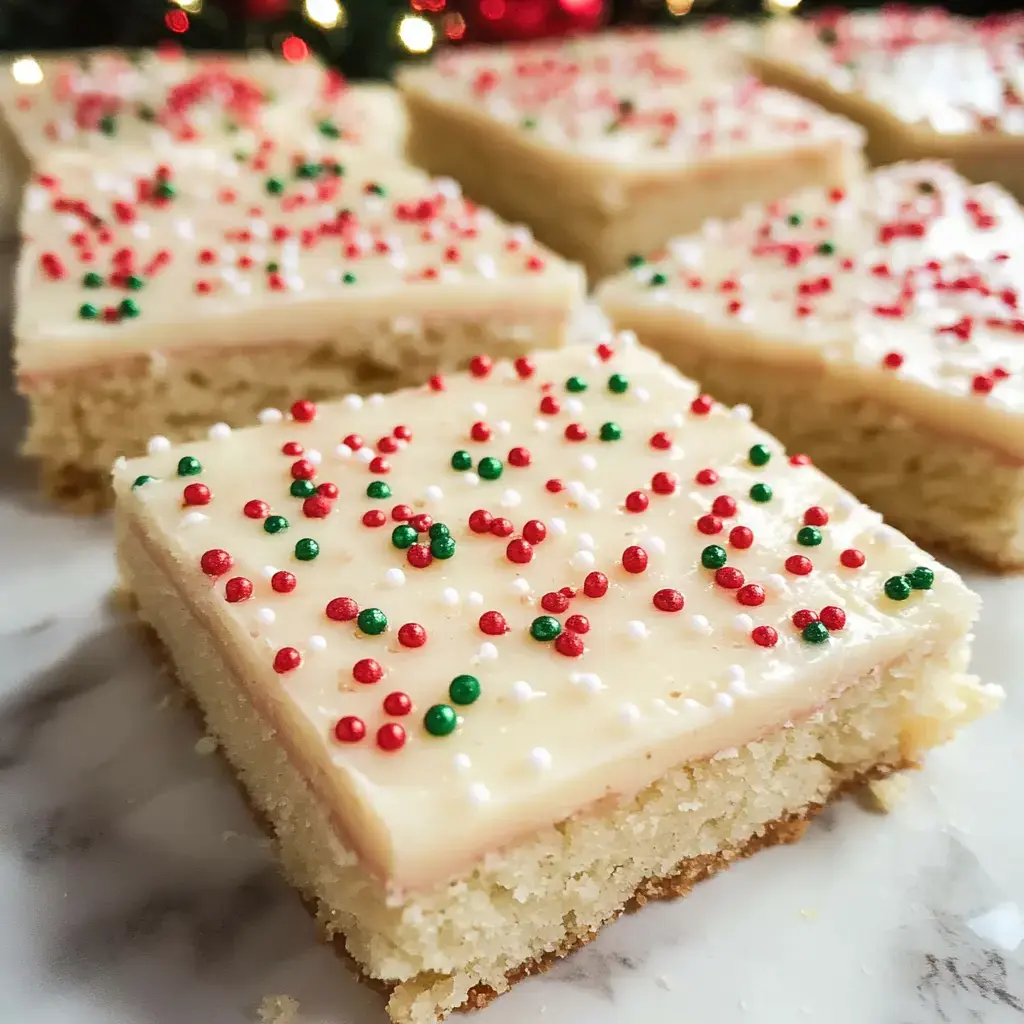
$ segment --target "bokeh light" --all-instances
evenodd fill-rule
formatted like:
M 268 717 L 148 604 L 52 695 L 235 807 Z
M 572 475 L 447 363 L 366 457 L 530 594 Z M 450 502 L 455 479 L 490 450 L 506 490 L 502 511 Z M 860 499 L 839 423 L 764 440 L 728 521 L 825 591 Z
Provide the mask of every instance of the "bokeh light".
M 179 34 L 185 33 L 188 29 L 190 24 L 188 14 L 181 8 L 169 11 L 165 14 L 165 23 L 168 29 L 173 32 Z
M 19 85 L 32 85 L 39 84 L 43 79 L 43 71 L 37 60 L 31 57 L 23 57 L 13 61 L 10 67 L 11 75 Z
M 338 0 L 304 0 L 304 11 L 307 18 L 319 26 L 326 29 L 332 29 L 346 24 L 347 18 L 344 8 Z
M 294 35 L 290 35 L 284 39 L 281 45 L 281 52 L 285 60 L 291 63 L 299 63 L 307 59 L 310 53 L 309 48 L 305 41 L 299 37 Z
M 398 38 L 402 46 L 409 52 L 415 54 L 427 53 L 434 46 L 435 34 L 432 24 L 426 19 L 417 15 L 404 15 L 400 21 L 398 27 Z

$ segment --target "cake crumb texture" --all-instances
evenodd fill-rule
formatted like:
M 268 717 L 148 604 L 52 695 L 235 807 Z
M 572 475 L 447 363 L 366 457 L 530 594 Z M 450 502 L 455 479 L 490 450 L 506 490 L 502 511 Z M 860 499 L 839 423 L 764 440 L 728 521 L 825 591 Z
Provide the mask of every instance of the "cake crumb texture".
M 300 1005 L 297 1000 L 287 995 L 268 995 L 263 998 L 257 1012 L 258 1018 L 261 1024 L 297 1024 Z

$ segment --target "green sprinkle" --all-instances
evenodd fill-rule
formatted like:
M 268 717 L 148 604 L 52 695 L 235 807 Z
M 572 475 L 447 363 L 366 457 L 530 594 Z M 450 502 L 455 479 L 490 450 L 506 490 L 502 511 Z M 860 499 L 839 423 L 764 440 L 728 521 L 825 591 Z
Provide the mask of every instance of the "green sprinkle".
M 809 643 L 816 644 L 822 643 L 828 640 L 830 636 L 828 628 L 818 619 L 809 623 L 802 631 L 802 636 L 805 641 Z
M 274 195 L 280 195 L 284 190 L 284 183 L 279 179 L 272 177 L 266 180 L 265 186 L 267 193 Z
M 105 115 L 100 120 L 98 124 L 99 130 L 104 134 L 110 136 L 116 134 L 117 126 L 116 118 L 112 115 Z
M 472 458 L 469 452 L 464 450 L 457 450 L 451 457 L 450 464 L 453 469 L 459 471 L 464 471 L 469 470 L 472 466 Z
M 835 245 L 828 241 L 820 243 L 817 247 L 817 252 L 819 255 L 830 256 L 835 253 Z
M 449 687 L 449 696 L 454 704 L 467 705 L 474 703 L 480 697 L 481 689 L 479 681 L 476 677 L 468 674 L 461 674 L 453 679 Z
M 153 108 L 145 104 L 140 104 L 137 111 L 139 119 L 145 122 L 153 122 L 156 118 L 156 114 Z
M 503 466 L 500 460 L 494 457 L 486 457 L 481 459 L 478 465 L 478 473 L 480 477 L 486 480 L 497 480 L 502 474 Z
M 387 499 L 391 497 L 392 493 L 390 486 L 385 482 L 381 480 L 374 480 L 367 486 L 366 493 L 368 498 L 375 499 Z
M 133 299 L 125 298 L 119 303 L 118 310 L 121 316 L 127 318 L 134 318 L 140 315 L 140 309 L 138 305 Z
M 294 550 L 295 557 L 302 561 L 312 561 L 320 554 L 320 547 L 318 542 L 310 538 L 303 538 L 296 542 Z
M 646 261 L 642 255 L 638 253 L 630 253 L 626 259 L 626 263 L 629 268 L 634 269 L 645 265 Z
M 919 567 L 906 574 L 906 578 L 910 585 L 915 590 L 927 590 L 931 589 L 934 583 L 934 574 L 933 570 L 927 567 Z
M 84 303 L 79 308 L 79 317 L 82 319 L 94 319 L 98 317 L 99 312 L 96 306 L 90 303 Z
M 615 394 L 621 394 L 626 392 L 629 385 L 628 380 L 624 375 L 616 373 L 610 376 L 607 383 L 608 390 Z
M 761 503 L 765 503 L 771 500 L 773 493 L 771 487 L 766 484 L 759 483 L 752 486 L 749 493 L 750 498 L 755 501 Z
M 606 422 L 601 425 L 599 434 L 601 441 L 617 441 L 621 439 L 622 435 L 622 427 L 613 422 Z
M 547 642 L 556 639 L 562 631 L 562 627 L 558 619 L 549 615 L 543 615 L 534 619 L 530 626 L 530 634 L 536 641 Z
M 132 485 L 133 490 L 156 479 L 152 476 L 144 474 L 137 477 L 134 481 Z
M 457 726 L 457 714 L 451 706 L 443 704 L 438 704 L 430 707 L 424 715 L 424 726 L 427 732 L 434 736 L 442 737 L 451 734 Z
M 168 200 L 174 198 L 176 194 L 176 187 L 166 180 L 161 180 L 154 191 L 155 196 L 160 199 Z
M 392 533 L 391 538 L 393 546 L 398 549 L 403 550 L 408 548 L 417 541 L 418 535 L 415 528 L 407 524 L 402 524 L 395 527 Z
M 337 139 L 340 135 L 340 131 L 332 122 L 325 120 L 318 123 L 317 130 L 325 137 L 333 139 Z
M 312 496 L 316 491 L 316 486 L 311 480 L 297 479 L 292 481 L 290 488 L 290 493 L 293 497 L 300 498 L 306 498 Z
M 381 197 L 385 197 L 387 193 L 386 189 L 378 183 L 370 183 L 366 189 L 367 193 L 373 195 Z
M 652 287 L 662 286 L 667 283 L 667 279 L 666 275 L 660 272 L 656 272 L 651 276 L 649 283 Z
M 342 277 L 342 283 L 350 285 L 356 283 L 356 275 L 350 272 L 345 272 Z
M 907 599 L 911 595 L 912 587 L 906 576 L 895 576 L 887 579 L 884 585 L 884 590 L 885 594 L 890 600 L 897 601 L 902 601 Z
M 136 275 L 130 275 L 126 280 L 126 284 L 129 289 L 135 291 L 141 290 L 144 286 L 145 282 L 144 279 Z
M 430 551 L 433 557 L 442 560 L 450 559 L 455 554 L 456 548 L 456 544 L 453 538 L 449 536 L 442 536 L 431 539 L 430 546 Z
M 345 176 L 345 169 L 343 165 L 336 161 L 332 161 L 325 164 L 325 170 L 330 176 L 337 177 Z
M 532 129 L 536 127 L 537 123 L 536 118 L 532 117 L 524 117 L 521 122 L 521 127 L 525 129 Z
M 279 264 L 274 261 L 269 261 L 265 266 L 265 271 L 268 273 L 274 273 L 279 271 Z
M 567 379 L 565 386 L 566 390 L 572 393 L 581 393 L 586 391 L 588 387 L 587 382 L 580 377 L 574 375 Z
M 756 444 L 750 448 L 748 455 L 749 461 L 752 465 L 759 467 L 766 465 L 771 460 L 771 451 L 766 445 L 760 444 Z
M 357 617 L 357 625 L 360 631 L 368 635 L 374 636 L 382 634 L 388 628 L 388 618 L 381 609 L 371 607 L 361 610 Z
M 728 557 L 726 550 L 722 547 L 718 545 L 709 545 L 702 550 L 701 557 L 701 563 L 704 568 L 711 569 L 717 569 L 722 567 L 726 564 Z
M 805 526 L 798 531 L 797 536 L 797 541 L 800 545 L 805 546 L 812 547 L 820 545 L 822 541 L 822 535 L 820 530 L 812 526 Z
M 95 272 L 88 272 L 83 276 L 82 283 L 83 286 L 89 288 L 99 288 L 104 284 L 104 280 L 102 276 Z
M 314 163 L 307 162 L 298 164 L 295 170 L 295 174 L 297 178 L 306 179 L 311 179 L 317 177 L 321 170 L 319 165 Z
M 177 465 L 177 474 L 180 476 L 192 476 L 197 475 L 202 472 L 202 468 L 201 464 L 197 458 L 190 456 L 185 456 L 180 459 Z
M 271 515 L 264 520 L 263 527 L 266 532 L 271 535 L 276 534 L 288 528 L 289 524 L 288 520 L 284 517 L 279 515 Z
M 446 538 L 450 536 L 450 531 L 447 525 L 442 522 L 435 522 L 429 527 L 428 534 L 431 540 Z
M 791 226 L 799 226 L 802 222 L 802 216 L 798 213 L 792 213 L 786 217 L 787 223 Z

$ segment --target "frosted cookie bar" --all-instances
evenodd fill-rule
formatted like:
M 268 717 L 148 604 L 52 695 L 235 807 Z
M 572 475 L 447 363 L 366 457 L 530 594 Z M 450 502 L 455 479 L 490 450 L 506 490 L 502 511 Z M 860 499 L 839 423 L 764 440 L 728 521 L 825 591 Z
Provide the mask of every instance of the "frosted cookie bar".
M 511 227 L 462 198 L 455 182 L 433 181 L 411 168 L 354 161 L 329 147 L 300 152 L 264 141 L 255 148 L 198 165 L 125 158 L 116 169 L 82 168 L 77 161 L 53 161 L 27 191 L 22 255 L 16 281 L 15 357 L 18 387 L 30 400 L 31 423 L 24 451 L 41 461 L 45 487 L 53 496 L 94 506 L 109 496 L 109 467 L 115 456 L 141 454 L 150 435 L 187 439 L 212 423 L 248 424 L 263 407 L 287 405 L 295 399 L 391 389 L 466 363 L 477 351 L 515 353 L 562 343 L 583 291 L 582 273 L 534 243 L 528 231 Z
M 651 251 L 677 233 L 694 230 L 706 217 L 735 215 L 746 203 L 773 199 L 810 184 L 840 186 L 861 167 L 862 130 L 801 99 L 732 72 L 736 60 L 729 46 L 709 36 L 689 34 L 620 36 L 602 48 L 591 42 L 496 49 L 439 59 L 434 66 L 403 69 L 398 82 L 409 109 L 409 158 L 432 172 L 455 176 L 470 195 L 512 219 L 526 221 L 551 248 L 584 264 L 593 279 L 619 270 L 630 253 Z
M 0 184 L 0 226 L 12 233 L 21 192 L 31 167 L 57 150 L 115 162 L 124 152 L 141 152 L 181 163 L 191 154 L 230 153 L 255 146 L 265 138 L 288 141 L 301 148 L 319 138 L 338 139 L 370 151 L 399 158 L 404 131 L 394 91 L 380 85 L 352 86 L 311 59 L 294 65 L 266 54 L 186 56 L 176 49 L 154 51 L 84 51 L 79 55 L 19 57 L 0 64 L 0 148 L 4 169 Z
M 804 21 L 788 18 L 769 21 L 758 44 L 748 51 L 753 68 L 766 82 L 796 92 L 863 125 L 868 130 L 868 155 L 877 165 L 912 159 L 950 159 L 964 176 L 978 182 L 998 181 L 1024 199 L 1024 20 L 1017 16 L 968 21 L 938 10 L 891 7 L 877 12 L 829 13 Z
M 799 838 L 805 821 L 842 789 L 903 767 L 999 700 L 999 689 L 981 687 L 965 670 L 977 601 L 961 581 L 736 410 L 717 405 L 653 354 L 608 338 L 498 364 L 476 358 L 467 372 L 379 400 L 295 404 L 280 421 L 120 464 L 115 473 L 120 565 L 138 606 L 276 840 L 285 875 L 314 908 L 325 934 L 389 994 L 388 1010 L 395 1024 L 430 1024 L 458 1007 L 476 1007 L 589 940 L 627 906 L 677 894 L 759 848 Z
M 997 186 L 972 186 L 942 164 L 911 163 L 880 170 L 846 192 L 809 191 L 672 243 L 667 253 L 606 283 L 597 297 L 616 324 L 629 326 L 724 401 L 749 401 L 758 420 L 788 443 L 807 451 L 822 468 L 922 544 L 953 549 L 1000 568 L 1024 566 L 1024 395 L 1020 381 L 1024 366 L 1024 215 L 1012 198 Z

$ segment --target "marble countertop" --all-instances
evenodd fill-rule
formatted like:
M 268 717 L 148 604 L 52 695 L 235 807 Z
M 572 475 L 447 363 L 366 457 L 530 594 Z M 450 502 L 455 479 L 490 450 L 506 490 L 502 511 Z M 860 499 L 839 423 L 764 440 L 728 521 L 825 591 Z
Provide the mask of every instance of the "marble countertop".
M 266 843 L 251 822 L 218 758 L 205 755 L 199 730 L 109 597 L 115 574 L 109 521 L 63 517 L 36 499 L 31 470 L 13 455 L 24 414 L 0 379 L 0 615 L 0 1020 L 49 1024 L 238 1024 L 255 1021 L 263 997 L 286 994 L 299 1002 L 298 1024 L 387 1024 L 380 997 L 354 982 L 329 950 L 316 944 L 312 922 L 274 870 Z M 1011 1024 L 1024 1021 L 1024 693 L 1017 670 L 1024 661 L 1024 580 L 965 574 L 986 600 L 976 644 L 975 670 L 1009 690 L 1004 712 L 972 727 L 910 777 L 906 795 L 890 815 L 872 813 L 851 800 L 824 813 L 800 845 L 762 853 L 675 903 L 654 905 L 609 927 L 595 943 L 475 1016 L 473 1024 L 506 1024 L 545 1019 L 570 1024 L 800 1024 Z

